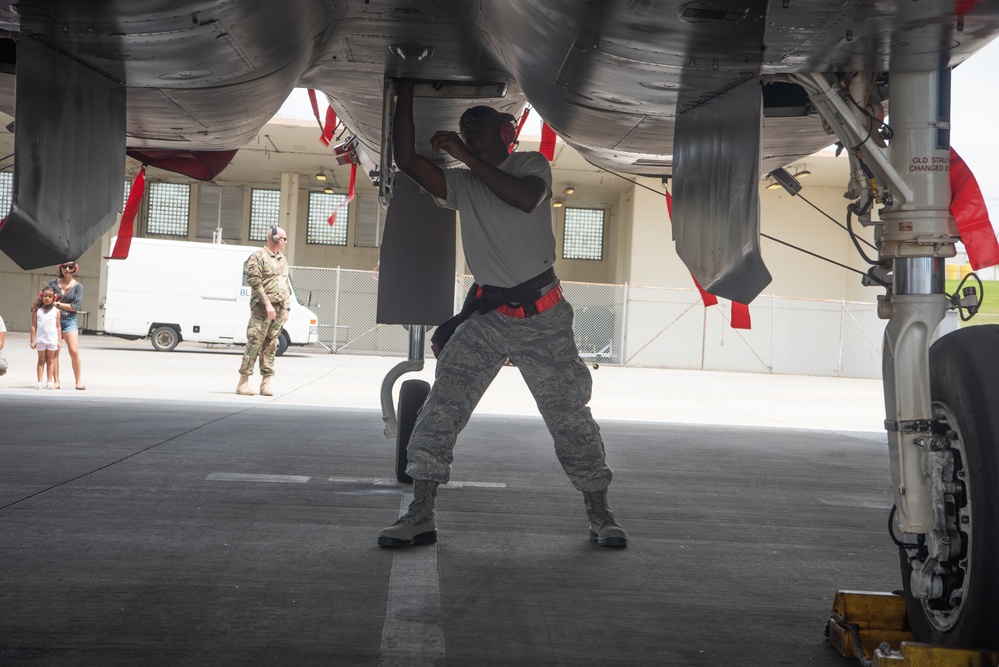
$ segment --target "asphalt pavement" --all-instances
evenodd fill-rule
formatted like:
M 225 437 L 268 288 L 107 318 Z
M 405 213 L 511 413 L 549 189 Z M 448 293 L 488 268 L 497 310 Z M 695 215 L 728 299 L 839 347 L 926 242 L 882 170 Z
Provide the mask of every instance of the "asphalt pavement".
M 183 343 L 174 353 L 155 353 L 148 342 L 81 336 L 85 391 L 73 390 L 67 354 L 63 352 L 63 390 L 34 390 L 34 355 L 24 333 L 9 333 L 3 353 L 11 364 L 0 391 L 0 665 L 852 665 L 828 646 L 822 632 L 836 589 L 891 590 L 899 585 L 898 557 L 885 528 L 891 501 L 880 381 L 602 367 L 594 371 L 593 407 L 615 475 L 610 502 L 631 537 L 627 550 L 603 549 L 587 541 L 584 506 L 557 464 L 547 432 L 515 367 L 504 368 L 458 441 L 452 482 L 438 495 L 439 544 L 406 550 L 379 549 L 374 539 L 408 504 L 409 488 L 393 479 L 394 442 L 384 436 L 377 388 L 399 358 L 342 355 L 294 348 L 278 360 L 273 397 L 234 395 L 241 350 Z M 422 373 L 403 376 L 432 379 L 433 362 Z

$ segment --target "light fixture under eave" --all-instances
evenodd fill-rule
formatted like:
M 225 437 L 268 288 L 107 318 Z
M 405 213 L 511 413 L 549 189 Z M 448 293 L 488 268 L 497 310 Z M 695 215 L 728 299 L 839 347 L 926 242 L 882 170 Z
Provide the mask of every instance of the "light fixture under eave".
M 323 192 L 327 194 L 334 194 L 334 190 L 332 186 L 330 185 L 326 185 L 328 186 L 324 187 Z
M 560 208 L 564 206 L 564 202 L 561 200 L 554 200 L 552 203 L 552 207 L 555 208 Z
M 320 172 L 319 172 L 315 175 L 315 179 L 319 181 L 323 182 L 327 181 L 327 176 L 324 172 L 322 168 L 321 167 Z
M 782 187 L 779 183 L 775 181 L 771 181 L 765 188 L 769 190 L 778 189 Z
M 574 185 L 570 184 L 562 191 L 565 196 L 569 196 L 573 194 L 575 191 Z
M 794 175 L 795 178 L 800 178 L 812 175 L 810 171 L 806 169 L 804 169 L 800 171 L 796 171 Z
M 432 47 L 421 45 L 409 44 L 407 45 L 390 45 L 389 50 L 401 59 L 409 61 L 420 61 L 433 55 L 436 50 Z

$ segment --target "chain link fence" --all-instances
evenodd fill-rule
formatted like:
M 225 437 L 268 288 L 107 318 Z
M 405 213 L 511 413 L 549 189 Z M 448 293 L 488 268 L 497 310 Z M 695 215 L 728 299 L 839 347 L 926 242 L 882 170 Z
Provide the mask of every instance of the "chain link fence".
M 751 304 L 752 329 L 732 329 L 729 302 L 705 308 L 696 289 L 657 288 L 620 285 L 562 282 L 564 294 L 575 310 L 574 331 L 580 354 L 588 363 L 663 368 L 877 378 L 881 376 L 881 346 L 885 322 L 877 318 L 875 303 L 779 297 L 762 295 Z M 299 299 L 313 310 L 319 318 L 320 345 L 331 353 L 370 354 L 406 357 L 408 349 L 408 333 L 404 326 L 376 324 L 378 273 L 370 271 L 292 267 L 292 279 Z M 454 312 L 458 312 L 473 281 L 470 275 L 456 275 Z M 425 356 L 431 357 L 428 334 Z

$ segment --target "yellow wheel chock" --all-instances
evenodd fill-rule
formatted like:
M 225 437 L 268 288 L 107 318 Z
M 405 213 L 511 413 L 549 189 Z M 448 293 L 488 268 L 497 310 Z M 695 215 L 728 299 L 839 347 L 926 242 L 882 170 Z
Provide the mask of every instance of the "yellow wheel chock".
M 967 648 L 956 648 L 916 643 L 908 628 L 904 598 L 898 594 L 854 591 L 837 591 L 826 628 L 826 634 L 831 644 L 842 656 L 859 659 L 862 664 L 874 667 L 999 667 L 999 652 Z M 864 653 L 862 657 L 858 655 L 858 649 Z

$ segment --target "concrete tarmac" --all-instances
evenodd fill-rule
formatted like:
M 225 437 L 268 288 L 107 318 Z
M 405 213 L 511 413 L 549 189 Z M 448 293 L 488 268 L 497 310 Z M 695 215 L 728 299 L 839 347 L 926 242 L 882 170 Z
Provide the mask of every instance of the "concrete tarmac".
M 377 388 L 398 358 L 335 355 L 294 348 L 277 360 L 274 398 L 235 396 L 240 351 L 184 343 L 173 353 L 155 353 L 148 342 L 81 336 L 85 391 L 33 389 L 35 356 L 24 333 L 8 333 L 4 351 L 11 368 L 0 383 L 0 665 L 851 665 L 829 647 L 821 632 L 836 589 L 889 590 L 899 588 L 898 557 L 885 528 L 891 500 L 880 381 L 601 367 L 594 372 L 593 413 L 600 422 L 614 476 L 611 505 L 631 536 L 627 550 L 603 549 L 587 541 L 584 505 L 555 460 L 549 436 L 515 367 L 504 368 L 458 441 L 452 480 L 438 495 L 439 544 L 406 550 L 379 549 L 374 539 L 408 504 L 409 488 L 394 481 L 394 441 L 384 438 Z M 68 355 L 63 351 L 63 387 L 73 387 Z M 422 373 L 403 376 L 432 378 L 432 359 Z

